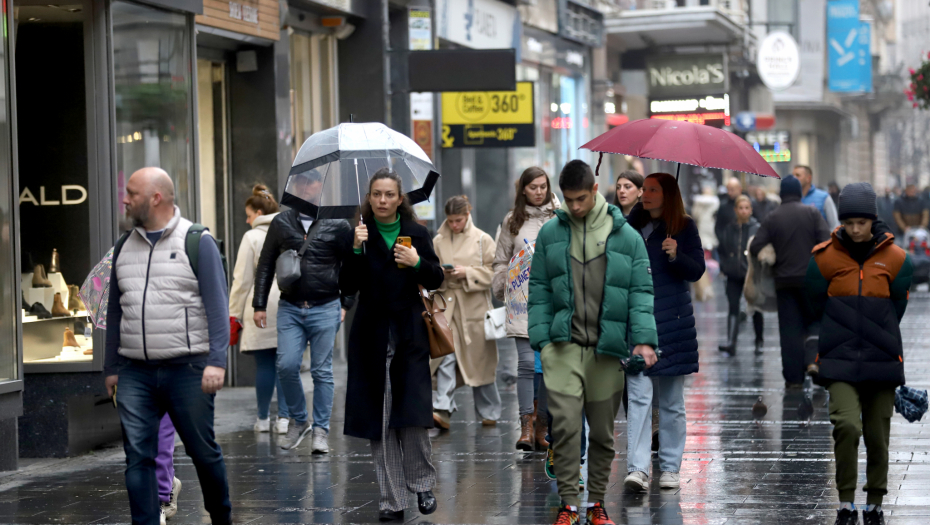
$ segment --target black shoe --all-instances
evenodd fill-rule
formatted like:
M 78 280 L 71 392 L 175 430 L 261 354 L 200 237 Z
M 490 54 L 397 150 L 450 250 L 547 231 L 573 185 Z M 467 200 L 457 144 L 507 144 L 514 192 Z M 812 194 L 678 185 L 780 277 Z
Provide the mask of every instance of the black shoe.
M 884 521 L 883 511 L 876 509 L 870 512 L 863 511 L 863 525 L 885 525 L 885 519 Z
M 32 305 L 31 313 L 36 316 L 40 319 L 52 319 L 52 314 L 46 309 L 42 303 L 38 302 Z
M 438 505 L 436 499 L 431 491 L 426 491 L 424 492 L 417 493 L 418 501 L 418 506 L 421 513 L 425 515 L 431 514 L 436 511 Z
M 859 522 L 858 517 L 858 512 L 855 510 L 844 509 L 837 510 L 837 517 L 834 525 L 858 525 Z
M 727 331 L 727 340 L 725 344 L 718 347 L 721 352 L 724 352 L 732 356 L 735 355 L 738 335 L 739 331 L 739 322 L 737 316 L 730 315 L 732 316 L 728 316 Z
M 755 341 L 755 352 L 756 354 L 760 354 L 763 352 L 764 340 L 758 337 Z
M 381 510 L 379 514 L 379 521 L 385 522 L 388 521 L 404 521 L 404 511 Z

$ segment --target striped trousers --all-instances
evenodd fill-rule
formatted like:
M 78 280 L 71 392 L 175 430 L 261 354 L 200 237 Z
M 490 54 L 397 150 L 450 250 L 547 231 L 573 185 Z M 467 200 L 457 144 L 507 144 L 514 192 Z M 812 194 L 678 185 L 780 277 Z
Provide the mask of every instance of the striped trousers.
M 390 367 L 393 356 L 392 341 L 388 350 L 382 423 L 382 439 L 378 441 L 370 441 L 380 492 L 379 510 L 401 511 L 407 507 L 408 492 L 418 493 L 430 490 L 436 485 L 436 471 L 430 461 L 431 445 L 427 429 L 422 427 L 389 428 L 392 400 L 390 376 Z

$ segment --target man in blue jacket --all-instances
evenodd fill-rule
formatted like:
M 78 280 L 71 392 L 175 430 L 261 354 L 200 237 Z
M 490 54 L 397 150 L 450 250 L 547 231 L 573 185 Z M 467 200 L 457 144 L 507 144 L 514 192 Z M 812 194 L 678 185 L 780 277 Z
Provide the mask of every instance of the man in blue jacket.
M 836 204 L 828 192 L 815 187 L 812 182 L 813 176 L 810 166 L 798 165 L 793 170 L 793 175 L 800 181 L 802 188 L 802 204 L 812 206 L 818 210 L 825 220 L 830 231 L 839 226 L 839 220 L 837 214 Z

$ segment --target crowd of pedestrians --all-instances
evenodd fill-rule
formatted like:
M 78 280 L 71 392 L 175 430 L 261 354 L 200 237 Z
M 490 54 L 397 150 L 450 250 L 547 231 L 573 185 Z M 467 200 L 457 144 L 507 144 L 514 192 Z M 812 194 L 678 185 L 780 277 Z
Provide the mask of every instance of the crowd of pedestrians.
M 210 232 L 180 216 L 169 175 L 158 168 L 143 168 L 129 179 L 124 205 L 134 227 L 116 243 L 108 316 L 105 383 L 120 412 L 127 460 L 126 481 L 134 524 L 163 523 L 175 513 L 180 483 L 172 474 L 175 431 L 194 462 L 212 524 L 231 524 L 231 506 L 223 456 L 213 434 L 214 396 L 224 384 L 227 348 L 231 342 L 256 359 L 256 432 L 277 432 L 279 447 L 293 450 L 309 435 L 313 454 L 328 454 L 334 387 L 332 364 L 335 337 L 347 309 L 356 308 L 349 335 L 344 434 L 369 440 L 380 492 L 378 517 L 383 521 L 404 520 L 410 492 L 424 515 L 437 510 L 436 471 L 431 458 L 430 428 L 450 429 L 456 412 L 455 389 L 469 385 L 481 425 L 497 426 L 503 410 L 496 380 L 499 348 L 484 323 L 497 298 L 506 308 L 506 336 L 516 341 L 519 429 L 516 450 L 547 450 L 546 473 L 556 481 L 561 502 L 555 524 L 575 525 L 583 514 L 592 525 L 613 525 L 603 505 L 614 458 L 614 422 L 622 405 L 628 422 L 625 490 L 646 493 L 654 480 L 660 489 L 676 489 L 687 436 L 685 377 L 700 370 L 691 286 L 704 277 L 712 252 L 726 280 L 727 326 L 722 352 L 735 355 L 742 314 L 741 299 L 756 257 L 768 260 L 777 300 L 782 369 L 787 388 L 801 388 L 806 374 L 830 392 L 840 506 L 836 523 L 856 523 L 855 494 L 860 433 L 868 448 L 865 523 L 883 523 L 882 498 L 887 492 L 889 427 L 895 388 L 905 382 L 900 327 L 915 269 L 909 251 L 896 245 L 893 229 L 927 228 L 928 212 L 912 186 L 889 206 L 866 183 L 850 184 L 833 195 L 814 186 L 812 169 L 802 165 L 782 179 L 777 199 L 756 187 L 746 194 L 739 179 L 728 180 L 710 233 L 689 216 L 676 178 L 666 173 L 621 172 L 605 199 L 589 164 L 574 159 L 557 176 L 562 201 L 552 192 L 550 175 L 538 167 L 527 168 L 516 181 L 514 208 L 503 217 L 496 239 L 474 225 L 472 205 L 464 195 L 447 199 L 444 219 L 434 237 L 418 221 L 398 174 L 386 167 L 371 176 L 356 227 L 341 219 L 316 219 L 292 209 L 282 212 L 266 186 L 256 185 L 244 208 L 250 229 L 240 243 L 228 296 L 222 259 Z M 435 290 L 444 297 L 455 352 L 432 360 L 421 290 Z M 276 276 L 278 258 L 292 250 L 299 258 L 300 278 L 288 283 Z M 314 397 L 309 411 L 300 375 L 301 358 L 309 346 Z M 298 176 L 291 191 L 310 196 L 320 192 L 320 178 Z M 757 353 L 763 345 L 763 316 L 750 310 Z M 514 275 L 513 262 L 531 255 L 528 275 Z M 277 392 L 277 418 L 270 417 L 273 393 Z M 658 452 L 657 472 L 652 472 L 652 451 Z M 588 480 L 580 474 L 587 456 Z M 880 220 L 890 212 L 894 225 Z M 588 507 L 580 508 L 584 488 Z

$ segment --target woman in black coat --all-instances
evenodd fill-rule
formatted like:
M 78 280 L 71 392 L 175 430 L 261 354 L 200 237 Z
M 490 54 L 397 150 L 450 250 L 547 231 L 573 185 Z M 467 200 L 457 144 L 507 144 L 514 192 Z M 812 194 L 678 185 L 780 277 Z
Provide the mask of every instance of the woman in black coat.
M 349 340 L 345 434 L 370 440 L 381 493 L 379 506 L 381 521 L 403 520 L 408 490 L 417 494 L 420 511 L 425 514 L 433 513 L 438 505 L 432 491 L 437 475 L 430 461 L 431 452 L 428 429 L 433 427 L 429 340 L 422 314 L 425 310 L 418 289 L 418 284 L 431 291 L 440 287 L 444 276 L 427 230 L 419 225 L 396 172 L 385 168 L 371 176 L 368 195 L 362 205 L 362 221 L 354 231 L 354 253 L 344 262 L 340 275 L 340 286 L 344 295 L 360 294 Z M 400 237 L 411 237 L 412 247 L 408 248 L 395 241 Z
M 655 398 L 659 413 L 659 486 L 664 489 L 679 488 L 679 473 L 687 433 L 684 394 L 684 376 L 698 371 L 698 345 L 689 284 L 698 281 L 705 271 L 704 252 L 695 221 L 686 214 L 676 179 L 667 173 L 653 173 L 645 179 L 641 202 L 632 209 L 628 221 L 643 237 L 649 257 L 654 290 L 654 312 L 661 355 L 658 361 L 642 373 L 628 375 L 627 382 L 629 392 L 628 433 L 628 475 L 623 484 L 631 491 L 642 492 L 648 489 L 651 454 L 652 405 Z M 643 355 L 648 364 L 653 356 Z
M 750 238 L 756 234 L 760 225 L 753 215 L 753 205 L 748 197 L 741 195 L 735 201 L 736 222 L 727 225 L 721 233 L 718 249 L 721 270 L 727 278 L 726 293 L 729 307 L 727 321 L 727 342 L 719 346 L 719 350 L 734 355 L 739 331 L 740 302 L 742 295 L 749 263 L 747 252 Z M 762 351 L 764 322 L 761 311 L 754 311 L 753 318 L 755 337 L 755 347 L 757 352 Z

